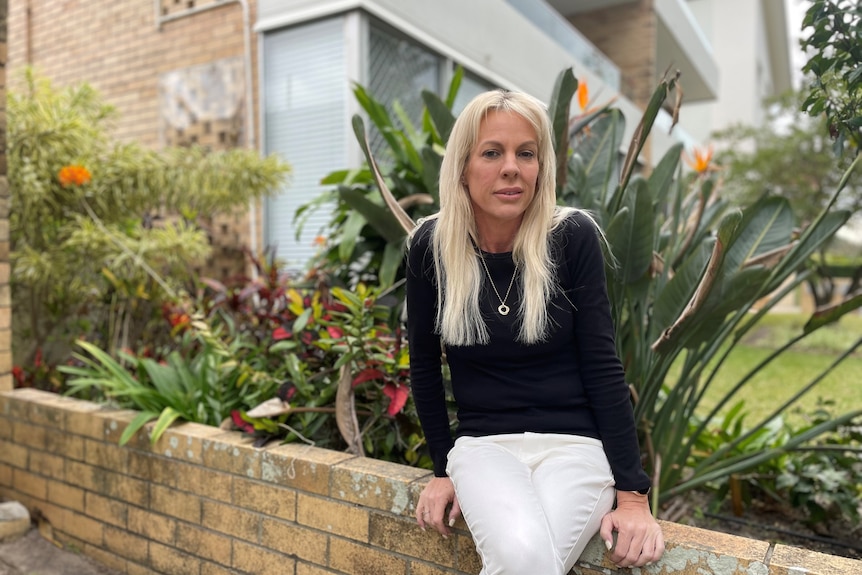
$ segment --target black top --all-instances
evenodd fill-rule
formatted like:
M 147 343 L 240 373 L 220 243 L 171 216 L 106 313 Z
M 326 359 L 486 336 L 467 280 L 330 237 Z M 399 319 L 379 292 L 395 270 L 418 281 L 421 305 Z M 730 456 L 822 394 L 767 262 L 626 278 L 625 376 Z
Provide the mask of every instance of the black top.
M 551 334 L 544 342 L 528 345 L 516 341 L 522 285 L 517 277 L 506 303 L 512 310 L 506 317 L 497 312 L 500 301 L 485 278 L 480 295 L 480 308 L 490 333 L 489 345 L 447 346 L 446 352 L 458 414 L 457 436 L 478 436 L 525 432 L 575 434 L 602 440 L 618 489 L 630 491 L 646 488 L 651 484 L 641 465 L 630 395 L 616 351 L 600 242 L 594 224 L 582 214 L 573 215 L 557 228 L 551 239 L 552 261 L 556 262 L 560 289 L 550 302 Z M 411 381 L 417 411 L 429 446 L 436 476 L 445 476 L 447 455 L 453 444 L 444 398 L 439 335 L 435 333 L 436 283 L 431 245 L 434 220 L 424 223 L 413 238 L 407 257 L 407 296 Z M 499 293 L 504 295 L 514 272 L 512 253 L 481 253 Z

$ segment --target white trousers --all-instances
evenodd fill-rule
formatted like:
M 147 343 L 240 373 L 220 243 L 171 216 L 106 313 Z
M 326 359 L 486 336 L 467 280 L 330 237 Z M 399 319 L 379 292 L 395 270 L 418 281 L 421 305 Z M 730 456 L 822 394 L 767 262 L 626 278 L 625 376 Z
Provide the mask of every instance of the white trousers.
M 564 575 L 568 573 L 593 535 L 599 530 L 602 517 L 611 510 L 615 498 L 614 481 L 601 441 L 595 439 L 571 435 L 526 433 L 458 438 L 448 457 L 447 473 L 453 482 L 463 516 L 470 530 L 483 564 L 482 575 Z

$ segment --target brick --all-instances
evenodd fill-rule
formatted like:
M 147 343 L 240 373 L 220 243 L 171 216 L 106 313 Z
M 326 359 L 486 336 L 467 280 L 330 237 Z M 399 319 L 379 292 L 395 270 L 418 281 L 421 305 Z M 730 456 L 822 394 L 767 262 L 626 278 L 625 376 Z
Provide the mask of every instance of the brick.
M 125 503 L 97 494 L 90 492 L 85 492 L 84 503 L 84 513 L 89 516 L 102 522 L 125 528 L 127 526 L 129 506 Z
M 444 539 L 433 529 L 423 532 L 418 526 L 414 520 L 375 513 L 371 513 L 369 523 L 369 542 L 372 546 L 420 559 L 434 556 L 434 562 L 442 566 L 451 567 L 455 566 L 456 537 L 451 537 Z
M 104 529 L 104 546 L 107 550 L 136 563 L 147 563 L 149 555 L 149 548 L 150 542 L 145 538 L 132 534 L 125 530 L 117 527 L 108 525 Z
M 84 459 L 85 463 L 98 467 L 104 468 L 121 473 L 127 473 L 128 469 L 129 450 L 119 446 L 115 443 L 110 443 L 89 439 L 84 439 Z
M 428 471 L 368 458 L 356 458 L 337 465 L 332 471 L 331 492 L 332 497 L 399 515 L 412 516 L 421 486 L 417 481 L 428 475 Z
M 84 490 L 59 481 L 48 481 L 47 488 L 47 497 L 48 501 L 57 505 L 80 512 L 84 512 Z
M 150 542 L 150 563 L 154 570 L 158 572 L 173 574 L 197 574 L 200 570 L 200 559 L 189 554 L 158 543 Z
M 368 542 L 369 532 L 369 512 L 354 504 L 341 503 L 324 498 L 300 494 L 297 503 L 297 522 L 322 531 L 339 535 L 363 542 Z
M 184 423 L 166 430 L 156 443 L 151 447 L 151 451 L 165 457 L 199 464 L 203 463 L 203 440 L 215 437 L 225 432 L 216 427 L 193 423 Z
M 0 440 L 0 460 L 9 465 L 15 467 L 25 470 L 28 466 L 29 452 L 27 448 L 16 444 L 10 441 Z
M 296 493 L 290 489 L 237 477 L 233 479 L 232 495 L 234 504 L 240 507 L 259 512 L 273 517 L 293 521 L 296 517 Z
M 249 440 L 245 438 L 238 432 L 230 432 L 202 440 L 202 457 L 205 465 L 212 469 L 223 471 L 251 478 L 261 478 L 261 451 L 248 445 Z
M 12 484 L 13 488 L 22 493 L 27 494 L 40 500 L 47 500 L 47 480 L 22 470 L 14 469 L 13 472 Z
M 83 541 L 98 546 L 102 546 L 105 542 L 103 536 L 105 527 L 102 523 L 77 512 L 71 511 L 64 518 L 63 532 Z
M 105 566 L 120 573 L 126 572 L 127 564 L 127 560 L 115 554 L 98 547 L 88 544 L 83 544 L 83 553 L 101 565 Z
M 11 487 L 12 483 L 12 467 L 6 464 L 0 463 L 0 487 L 5 486 Z
M 44 447 L 47 452 L 60 455 L 64 458 L 83 461 L 84 457 L 84 438 L 75 435 L 71 435 L 61 430 L 50 428 L 45 430 L 45 443 Z
M 32 449 L 44 450 L 45 446 L 46 428 L 40 425 L 35 425 L 21 421 L 13 421 L 12 438 L 13 442 L 19 445 L 34 448 Z
M 59 480 L 64 480 L 64 466 L 65 462 L 63 458 L 40 451 L 32 451 L 29 456 L 28 469 L 33 473 L 42 476 Z
M 409 571 L 410 575 L 451 575 L 452 571 L 444 570 L 437 568 L 426 563 L 423 563 L 411 561 L 409 564 Z M 433 557 L 430 553 L 428 557 Z
M 383 572 L 389 575 L 406 574 L 406 564 L 405 560 L 374 549 L 371 547 L 332 537 L 330 544 L 330 568 L 354 575 L 378 575 Z
M 19 500 L 30 509 L 33 517 L 37 519 L 40 525 L 49 524 L 53 530 L 61 531 L 64 530 L 68 519 L 72 517 L 76 511 L 43 501 L 32 501 Z
M 61 429 L 63 424 L 64 411 L 63 410 L 63 396 L 51 393 L 46 393 L 45 395 L 37 399 L 31 403 L 29 411 L 29 421 L 34 424 L 56 429 Z
M 201 467 L 190 465 L 182 465 L 176 487 L 180 489 L 198 494 L 203 497 L 227 503 L 233 500 L 232 490 L 233 477 L 227 474 Z
M 295 568 L 295 559 L 271 551 L 264 548 L 251 545 L 237 541 L 233 541 L 233 561 L 232 566 L 236 569 L 257 575 L 280 575 L 293 572 Z
M 200 568 L 200 575 L 238 575 L 239 572 L 230 569 L 219 564 L 202 561 Z M 228 552 L 230 555 L 230 546 L 228 546 Z
M 173 486 L 176 485 L 176 466 L 163 465 L 150 454 L 141 452 L 134 450 L 129 450 L 128 457 L 128 464 L 127 473 L 131 476 L 137 478 Z
M 285 444 L 265 451 L 263 455 L 262 470 L 262 480 L 309 492 L 328 496 L 330 488 L 330 479 L 333 466 L 355 459 L 355 457 L 344 453 L 321 449 L 305 445 Z
M 846 575 L 862 573 L 862 561 L 815 552 L 810 550 L 792 547 L 778 544 L 775 548 L 769 563 L 769 575 L 795 575 L 803 573 L 809 573 L 819 575 Z
M 259 538 L 260 516 L 225 504 L 204 500 L 202 508 L 202 524 L 215 531 L 249 541 L 257 542 Z
M 127 575 L 165 575 L 146 567 L 146 566 L 131 562 L 128 561 L 126 571 Z
M 180 522 L 177 527 L 176 547 L 200 558 L 206 559 L 228 567 L 231 563 L 231 538 L 200 527 Z
M 264 519 L 262 523 L 262 529 L 261 544 L 267 547 L 282 553 L 320 564 L 325 564 L 327 545 L 327 536 L 319 532 L 293 524 L 276 520 Z
M 100 468 L 94 466 L 92 476 L 95 487 L 94 491 L 115 499 L 141 507 L 149 507 L 149 486 L 147 482 Z
M 76 404 L 67 405 L 64 414 L 63 429 L 69 434 L 97 439 L 101 440 L 104 434 L 103 429 L 104 423 L 104 419 L 96 414 L 103 410 L 99 405 L 92 403 L 83 401 Z
M 479 573 L 482 567 L 482 562 L 476 550 L 474 541 L 470 535 L 457 534 L 455 538 L 456 542 L 456 566 L 459 571 L 463 571 L 469 573 Z
M 12 439 L 12 421 L 6 418 L 0 417 L 0 440 L 7 441 Z
M 201 502 L 199 497 L 191 493 L 187 493 L 154 484 L 150 484 L 150 508 L 154 511 L 193 523 L 199 523 L 201 519 Z
M 123 434 L 130 423 L 139 415 L 138 411 L 128 409 L 124 410 L 106 408 L 102 411 L 94 413 L 95 417 L 102 422 L 102 435 L 95 438 L 113 443 L 118 444 Z M 145 445 L 147 441 L 145 430 L 141 428 L 133 437 L 130 443 L 143 441 Z
M 72 460 L 65 460 L 65 472 L 64 476 L 69 478 L 69 483 L 91 491 L 100 491 L 101 487 L 95 480 L 96 468 L 81 462 Z
M 32 388 L 19 388 L 7 393 L 3 394 L 5 404 L 2 408 L 2 412 L 8 414 L 11 418 L 25 421 L 29 421 L 29 409 L 32 402 L 47 394 L 46 392 Z M 1 313 L 7 310 L 0 310 Z
M 334 572 L 320 568 L 320 567 L 315 565 L 297 561 L 296 564 L 296 575 L 333 575 Z
M 175 540 L 177 525 L 177 520 L 158 514 L 147 511 L 134 507 L 129 507 L 128 512 L 127 529 L 132 533 L 141 535 L 151 540 L 166 544 L 173 544 Z

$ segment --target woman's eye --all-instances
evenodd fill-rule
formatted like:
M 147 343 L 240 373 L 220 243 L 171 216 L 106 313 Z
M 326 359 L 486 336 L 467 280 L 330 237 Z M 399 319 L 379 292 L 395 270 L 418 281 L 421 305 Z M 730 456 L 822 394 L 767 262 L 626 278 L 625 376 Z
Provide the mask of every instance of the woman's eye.
M 534 151 L 530 150 L 524 150 L 519 153 L 520 156 L 524 158 L 531 159 L 535 157 L 536 155 Z
M 495 158 L 499 156 L 499 152 L 496 150 L 487 150 L 482 153 L 483 158 L 484 157 L 489 158 Z

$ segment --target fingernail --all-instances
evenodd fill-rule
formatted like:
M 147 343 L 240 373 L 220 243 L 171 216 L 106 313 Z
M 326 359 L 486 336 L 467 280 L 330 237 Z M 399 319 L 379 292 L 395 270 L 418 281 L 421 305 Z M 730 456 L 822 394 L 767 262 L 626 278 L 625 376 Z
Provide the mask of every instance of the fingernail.
M 448 539 L 448 536 L 446 534 L 442 534 L 442 538 L 444 539 Z
M 456 519 L 454 518 L 450 518 L 450 519 L 447 526 L 452 527 L 455 525 Z
M 610 551 L 612 547 L 612 542 L 609 540 L 605 540 L 605 545 L 608 551 Z

